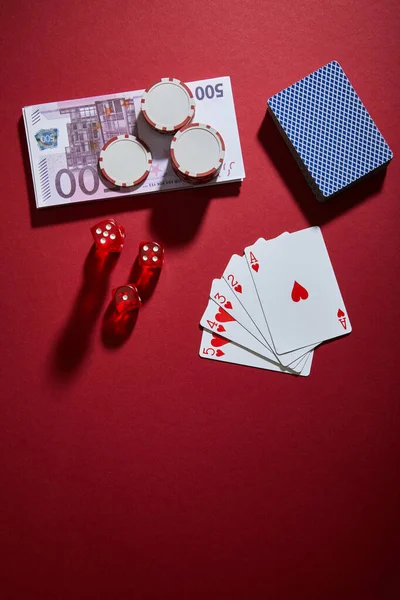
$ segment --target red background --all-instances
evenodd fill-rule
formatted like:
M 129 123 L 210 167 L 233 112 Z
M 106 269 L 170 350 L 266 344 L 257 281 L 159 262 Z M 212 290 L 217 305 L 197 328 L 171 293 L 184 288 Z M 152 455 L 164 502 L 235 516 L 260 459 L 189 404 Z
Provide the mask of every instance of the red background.
M 265 117 L 266 98 L 331 60 L 338 59 L 396 155 L 399 151 L 399 1 L 311 0 L 300 2 L 204 1 L 200 3 L 148 1 L 32 2 L 13 0 L 1 8 L 1 325 L 1 599 L 6 600 L 184 600 L 345 600 L 398 598 L 399 528 L 399 382 L 400 209 L 399 194 L 400 174 L 396 156 L 385 177 L 376 177 L 323 206 L 317 203 L 280 137 Z M 20 111 L 25 105 L 139 88 L 170 74 L 186 80 L 231 75 L 247 177 L 239 192 L 231 185 L 35 211 Z M 353 325 L 353 335 L 317 349 L 310 378 L 302 379 L 199 359 L 199 322 L 213 277 L 219 277 L 230 256 L 261 236 L 269 237 L 320 223 Z M 166 263 L 154 294 L 142 309 L 131 337 L 117 349 L 104 344 L 101 327 L 111 288 L 126 281 L 141 240 L 153 237 L 166 245 Z M 81 319 L 80 304 L 85 293 L 84 266 L 92 243 L 88 228 L 101 216 L 114 216 L 127 228 L 127 244 L 86 319 Z

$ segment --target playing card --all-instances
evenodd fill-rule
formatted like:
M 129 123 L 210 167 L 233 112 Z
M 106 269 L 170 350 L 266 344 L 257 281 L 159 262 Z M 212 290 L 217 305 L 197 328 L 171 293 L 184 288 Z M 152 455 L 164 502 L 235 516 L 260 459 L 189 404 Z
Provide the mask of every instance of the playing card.
M 319 227 L 312 227 L 284 237 L 274 239 L 264 244 L 259 244 L 245 249 L 245 255 L 248 262 L 265 318 L 266 318 L 276 352 L 280 355 L 298 349 L 308 347 L 351 332 L 351 326 L 324 241 Z
M 302 371 L 302 370 L 307 363 L 309 359 L 313 357 L 314 350 L 310 350 L 303 354 L 300 358 L 296 360 L 288 366 L 285 367 L 287 368 L 298 372 Z
M 306 348 L 279 356 L 276 355 L 270 331 L 260 303 L 250 270 L 245 256 L 233 255 L 230 260 L 223 274 L 224 279 L 230 287 L 232 292 L 250 317 L 267 344 L 276 358 L 274 360 L 292 368 L 296 368 L 296 362 L 310 349 Z M 261 237 L 254 246 L 261 244 L 268 244 L 271 240 L 267 241 Z M 288 235 L 288 233 L 283 233 L 278 239 Z
M 309 354 L 302 369 L 301 373 L 297 373 L 269 361 L 256 354 L 254 354 L 226 339 L 222 338 L 216 334 L 203 329 L 199 353 L 200 357 L 218 361 L 238 364 L 278 372 L 304 376 L 308 376 L 310 372 L 312 360 L 312 353 Z
M 241 256 L 234 254 L 229 261 L 222 276 L 230 287 L 232 292 L 245 310 L 270 348 L 273 349 L 272 339 L 268 330 L 254 284 L 249 270 L 245 256 Z
M 249 350 L 279 364 L 269 349 L 257 339 L 252 334 L 236 321 L 234 317 L 230 314 L 215 301 L 213 299 L 209 299 L 207 307 L 200 321 L 202 327 L 220 335 Z
M 264 355 L 268 360 L 288 366 L 295 371 L 300 371 L 303 367 L 308 356 L 304 349 L 290 353 L 284 355 L 284 362 L 271 349 L 245 310 L 236 297 L 232 289 L 224 279 L 214 279 L 212 285 L 210 293 L 210 298 L 217 302 L 241 325 L 265 346 L 267 351 Z M 250 274 L 249 273 L 250 282 L 257 300 L 258 306 L 260 306 Z M 261 310 L 262 317 L 266 329 L 267 327 Z M 246 269 L 248 270 L 245 257 L 242 257 L 246 265 Z
M 265 346 L 269 353 L 268 358 L 276 362 L 280 362 L 250 317 L 237 298 L 227 282 L 223 279 L 213 279 L 212 286 L 210 292 L 210 298 L 216 302 L 234 318 L 239 323 L 253 335 L 259 342 Z
M 203 328 L 215 333 L 252 352 L 257 354 L 279 366 L 283 366 L 265 345 L 261 343 L 247 330 L 239 323 L 234 318 L 228 311 L 219 306 L 217 302 L 210 298 L 207 307 L 201 319 L 200 324 Z M 308 357 L 307 355 L 303 355 L 300 359 L 296 361 L 290 366 L 290 370 L 300 372 L 304 366 Z
M 313 350 L 308 352 L 305 356 L 305 358 L 304 362 L 301 362 L 301 366 L 297 367 L 296 368 L 296 372 L 299 368 L 300 369 L 299 374 L 303 376 L 307 376 L 310 374 L 312 362 L 313 360 L 314 352 Z

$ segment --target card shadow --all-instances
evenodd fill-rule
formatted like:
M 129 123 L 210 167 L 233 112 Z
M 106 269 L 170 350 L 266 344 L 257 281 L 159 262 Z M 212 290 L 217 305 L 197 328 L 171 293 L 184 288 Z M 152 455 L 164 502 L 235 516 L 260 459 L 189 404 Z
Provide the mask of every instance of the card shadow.
M 119 252 L 104 254 L 98 252 L 93 244 L 86 258 L 83 269 L 83 280 L 70 314 L 55 346 L 51 365 L 54 376 L 59 379 L 69 379 L 82 363 L 89 349 L 92 331 L 102 309 L 107 292 L 108 294 L 109 279 L 119 257 Z
M 109 199 L 79 202 L 37 209 L 36 205 L 23 117 L 19 117 L 18 126 L 18 134 L 23 162 L 26 190 L 29 201 L 30 219 L 32 228 L 55 225 L 82 220 L 98 220 L 102 217 L 146 209 L 151 209 L 149 224 L 152 235 L 161 242 L 170 245 L 184 245 L 190 242 L 195 236 L 205 215 L 209 202 L 213 199 L 233 197 L 240 193 L 240 182 L 236 182 L 204 187 L 198 186 L 176 190 L 157 192 L 144 195 L 126 196 Z M 165 178 L 171 178 L 169 173 Z
M 268 109 L 258 132 L 258 140 L 272 162 L 280 177 L 287 188 L 295 199 L 310 225 L 322 225 L 347 212 L 357 205 L 370 199 L 381 191 L 386 174 L 386 166 L 371 174 L 364 177 L 358 182 L 340 192 L 335 196 L 325 202 L 319 202 L 312 191 L 272 118 Z

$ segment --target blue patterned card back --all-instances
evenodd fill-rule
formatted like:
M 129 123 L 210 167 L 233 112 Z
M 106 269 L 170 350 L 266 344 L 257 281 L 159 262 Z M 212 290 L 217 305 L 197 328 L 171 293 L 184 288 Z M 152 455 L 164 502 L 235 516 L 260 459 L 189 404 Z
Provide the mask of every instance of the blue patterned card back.
M 338 62 L 333 61 L 270 98 L 268 104 L 275 118 L 314 182 L 313 189 L 326 199 L 371 172 L 392 160 L 393 154 Z

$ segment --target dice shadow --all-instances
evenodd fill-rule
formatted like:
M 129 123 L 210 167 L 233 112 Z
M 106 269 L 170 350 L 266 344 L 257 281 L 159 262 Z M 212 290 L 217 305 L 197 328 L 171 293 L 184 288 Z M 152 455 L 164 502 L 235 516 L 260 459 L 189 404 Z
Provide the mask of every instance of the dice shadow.
M 142 302 L 142 308 L 123 314 L 117 312 L 113 301 L 110 302 L 104 314 L 101 333 L 102 344 L 109 349 L 115 349 L 123 345 L 131 335 L 135 327 L 140 312 L 153 294 L 160 276 L 162 269 L 152 269 L 141 267 L 137 257 L 136 257 L 127 281 L 123 283 L 128 283 L 136 285 Z
M 138 257 L 136 257 L 129 276 L 129 282 L 135 284 L 137 288 L 143 304 L 146 304 L 153 294 L 154 292 L 161 274 L 162 268 L 157 269 L 153 269 L 142 267 L 139 263 Z
M 131 335 L 135 327 L 139 313 L 139 309 L 134 310 L 126 313 L 117 313 L 113 300 L 111 300 L 104 314 L 101 332 L 101 338 L 104 346 L 109 349 L 117 349 L 125 343 Z
M 105 298 L 108 293 L 110 276 L 119 258 L 119 253 L 99 253 L 93 243 L 86 258 L 83 269 L 83 280 L 70 314 L 55 346 L 52 364 L 53 374 L 61 378 L 68 378 L 76 371 L 83 361 L 89 349 L 93 329 L 103 307 Z
M 386 166 L 364 177 L 325 202 L 319 202 L 315 196 L 294 158 L 290 150 L 274 122 L 268 109 L 258 132 L 258 140 L 270 159 L 284 184 L 295 199 L 310 225 L 322 225 L 345 213 L 354 207 L 378 194 L 382 189 L 386 173 Z

